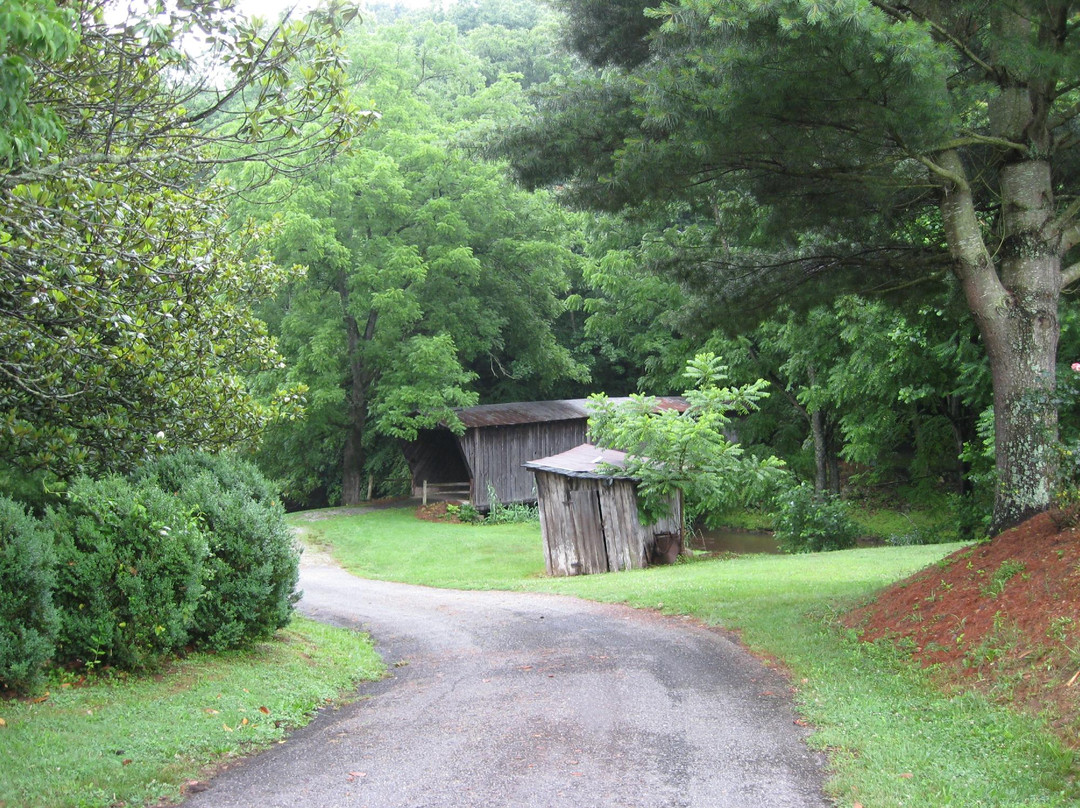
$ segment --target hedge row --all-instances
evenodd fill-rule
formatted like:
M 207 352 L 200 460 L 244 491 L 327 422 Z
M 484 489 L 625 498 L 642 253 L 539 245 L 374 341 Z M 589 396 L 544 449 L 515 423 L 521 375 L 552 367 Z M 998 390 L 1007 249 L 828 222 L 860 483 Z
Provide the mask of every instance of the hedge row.
M 214 650 L 232 649 L 266 637 L 287 623 L 297 598 L 298 553 L 284 520 L 284 511 L 271 486 L 252 464 L 227 456 L 188 452 L 162 458 L 131 477 L 79 478 L 69 487 L 65 503 L 37 521 L 15 502 L 0 496 L 0 686 L 23 691 L 35 687 L 47 663 L 138 670 L 156 666 L 164 656 L 189 647 Z

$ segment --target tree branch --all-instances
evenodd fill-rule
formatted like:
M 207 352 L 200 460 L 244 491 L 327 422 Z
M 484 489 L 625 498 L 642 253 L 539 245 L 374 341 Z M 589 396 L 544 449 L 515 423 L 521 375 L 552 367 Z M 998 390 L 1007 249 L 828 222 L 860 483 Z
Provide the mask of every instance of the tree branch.
M 906 6 L 901 8 L 878 0 L 871 0 L 872 4 L 888 15 L 901 22 L 913 19 L 924 23 L 935 33 L 954 47 L 970 61 L 984 72 L 986 77 L 997 81 L 999 72 L 991 65 L 984 61 L 976 54 L 962 41 L 938 23 L 928 17 Z
M 1031 151 L 1028 146 L 1002 138 L 988 136 L 975 133 L 967 133 L 962 136 L 946 142 L 937 147 L 933 151 L 941 151 L 975 145 L 985 145 L 994 146 L 1013 151 L 1018 151 L 1026 155 Z
M 1080 262 L 1077 262 L 1062 270 L 1062 289 L 1065 289 L 1080 280 Z
M 1074 219 L 1080 211 L 1080 198 L 1077 198 L 1057 217 L 1046 227 L 1047 239 L 1051 241 L 1056 237 L 1060 238 L 1059 247 L 1063 254 L 1080 242 L 1080 226 L 1075 223 Z
M 911 157 L 924 165 L 931 173 L 945 180 L 957 191 L 961 193 L 970 194 L 971 190 L 969 183 L 964 177 L 952 170 L 945 167 L 925 156 L 916 154 Z

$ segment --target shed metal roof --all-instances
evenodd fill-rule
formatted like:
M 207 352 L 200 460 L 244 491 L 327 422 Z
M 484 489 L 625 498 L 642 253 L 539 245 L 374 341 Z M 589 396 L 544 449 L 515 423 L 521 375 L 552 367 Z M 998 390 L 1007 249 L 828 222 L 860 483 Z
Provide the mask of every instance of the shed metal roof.
M 574 477 L 611 479 L 621 477 L 616 474 L 604 474 L 597 471 L 602 464 L 607 464 L 621 468 L 625 466 L 626 453 L 621 451 L 601 448 L 589 443 L 585 443 L 562 453 L 548 457 L 527 462 L 522 465 L 532 470 L 547 471 Z
M 588 418 L 587 399 L 566 399 L 558 400 L 482 405 L 456 409 L 456 413 L 466 428 L 513 425 L 583 419 Z M 678 396 L 657 397 L 657 409 L 675 409 L 681 412 L 689 405 L 685 398 Z M 615 404 L 629 401 L 629 397 L 616 397 L 611 399 Z

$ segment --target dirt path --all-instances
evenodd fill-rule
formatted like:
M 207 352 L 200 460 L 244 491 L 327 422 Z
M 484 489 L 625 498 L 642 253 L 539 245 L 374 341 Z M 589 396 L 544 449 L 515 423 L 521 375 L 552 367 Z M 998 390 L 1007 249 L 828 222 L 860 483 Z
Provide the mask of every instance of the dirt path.
M 785 681 L 720 634 L 687 621 L 564 597 L 517 593 L 448 591 L 358 579 L 333 566 L 309 564 L 302 569 L 300 611 L 319 620 L 370 630 L 392 673 L 386 680 L 361 687 L 368 699 L 322 715 L 286 742 L 216 777 L 208 790 L 189 797 L 186 806 L 367 806 L 371 808 L 467 807 L 604 808 L 824 806 L 822 757 L 807 750 L 793 715 Z

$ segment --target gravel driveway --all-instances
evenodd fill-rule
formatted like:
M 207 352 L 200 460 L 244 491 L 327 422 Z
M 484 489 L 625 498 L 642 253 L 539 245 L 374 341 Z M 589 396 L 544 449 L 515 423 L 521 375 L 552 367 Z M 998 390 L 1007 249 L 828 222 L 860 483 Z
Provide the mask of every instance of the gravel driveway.
M 775 808 L 830 805 L 822 793 L 823 759 L 804 745 L 805 731 L 795 724 L 787 683 L 723 635 L 687 620 L 553 595 L 439 590 L 358 579 L 329 564 L 308 561 L 302 569 L 300 611 L 318 620 L 369 630 L 391 671 L 386 680 L 361 686 L 365 700 L 323 714 L 287 741 L 224 772 L 185 802 L 185 806 L 367 806 L 371 808 L 471 807 L 650 808 L 666 806 Z

